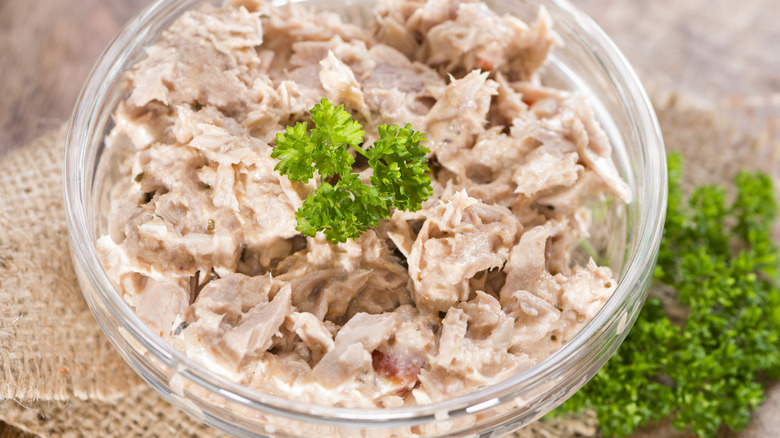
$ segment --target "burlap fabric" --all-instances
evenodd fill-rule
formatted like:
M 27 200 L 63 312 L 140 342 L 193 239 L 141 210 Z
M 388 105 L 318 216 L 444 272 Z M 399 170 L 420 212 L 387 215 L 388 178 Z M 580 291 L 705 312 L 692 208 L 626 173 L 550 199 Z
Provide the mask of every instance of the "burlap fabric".
M 0 420 L 40 436 L 152 436 L 218 436 L 217 432 L 199 423 L 168 403 L 142 382 L 122 360 L 99 329 L 80 293 L 70 258 L 61 187 L 61 160 L 65 132 L 62 128 L 6 156 L 0 163 L 0 346 Z M 760 169 L 779 176 L 778 150 L 763 130 L 754 131 L 755 122 L 724 109 L 709 109 L 688 103 L 682 104 L 675 95 L 655 99 L 668 149 L 681 151 L 685 158 L 687 185 L 728 181 L 739 168 Z M 578 417 L 536 423 L 517 433 L 518 438 L 597 436 L 596 422 L 591 414 Z M 659 429 L 646 430 L 643 436 L 667 436 L 668 428 Z M 760 422 L 751 426 L 757 437 L 763 437 L 762 428 L 771 427 Z
M 217 435 L 211 429 L 190 419 L 182 412 L 170 405 L 140 379 L 116 352 L 95 321 L 81 294 L 70 258 L 61 184 L 61 162 L 65 131 L 63 127 L 0 160 L 0 328 L 0 407 L 0 420 L 41 436 L 200 436 Z

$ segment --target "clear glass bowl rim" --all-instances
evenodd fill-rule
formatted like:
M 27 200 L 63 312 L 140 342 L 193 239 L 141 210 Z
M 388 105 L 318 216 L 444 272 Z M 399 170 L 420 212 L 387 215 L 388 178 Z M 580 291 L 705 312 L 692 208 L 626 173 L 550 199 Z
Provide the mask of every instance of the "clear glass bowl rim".
M 622 100 L 643 145 L 647 162 L 643 181 L 637 181 L 637 186 L 652 192 L 646 210 L 653 213 L 639 220 L 635 247 L 625 262 L 628 266 L 612 297 L 592 321 L 570 341 L 541 362 L 500 383 L 457 398 L 428 405 L 382 409 L 356 409 L 318 405 L 288 400 L 245 387 L 213 373 L 175 349 L 150 330 L 116 292 L 100 263 L 88 225 L 85 195 L 90 189 L 91 181 L 86 181 L 83 163 L 87 162 L 89 132 L 99 103 L 106 92 L 103 78 L 121 74 L 119 61 L 121 54 L 132 48 L 132 39 L 160 14 L 175 9 L 177 2 L 168 0 L 155 0 L 126 25 L 105 50 L 94 66 L 80 94 L 68 127 L 64 159 L 63 181 L 65 206 L 74 264 L 83 267 L 84 273 L 112 314 L 129 334 L 159 360 L 186 379 L 215 394 L 261 412 L 299 420 L 350 427 L 394 426 L 419 424 L 428 418 L 437 418 L 445 411 L 449 417 L 475 413 L 517 398 L 552 379 L 585 357 L 606 333 L 603 329 L 616 322 L 623 312 L 618 311 L 629 301 L 643 298 L 635 286 L 648 264 L 654 264 L 662 232 L 666 206 L 666 170 L 664 148 L 660 130 L 652 105 L 636 75 L 616 46 L 590 18 L 565 0 L 546 0 L 549 4 L 573 20 L 590 40 L 588 44 L 599 49 L 594 54 L 610 74 L 612 83 L 618 85 Z

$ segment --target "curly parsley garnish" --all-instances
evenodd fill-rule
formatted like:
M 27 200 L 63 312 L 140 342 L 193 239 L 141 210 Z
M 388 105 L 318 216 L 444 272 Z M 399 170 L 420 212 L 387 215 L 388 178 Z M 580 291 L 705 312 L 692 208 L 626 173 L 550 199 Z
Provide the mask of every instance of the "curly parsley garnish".
M 390 217 L 391 209 L 417 211 L 432 192 L 426 155 L 430 151 L 419 143 L 425 141 L 424 134 L 412 130 L 409 124 L 400 129 L 396 124 L 378 126 L 379 140 L 369 149 L 362 149 L 364 133 L 360 124 L 352 118 L 342 105 L 335 106 L 325 98 L 310 111 L 315 128 L 307 133 L 308 125 L 300 122 L 276 135 L 276 147 L 270 156 L 280 160 L 275 169 L 293 181 L 306 182 L 313 178 L 316 170 L 323 182 L 296 212 L 297 230 L 310 237 L 322 230 L 328 241 L 335 243 L 358 237 L 361 232 L 378 225 L 379 221 Z M 369 185 L 363 183 L 353 171 L 354 158 L 349 148 L 364 156 L 373 170 Z
M 689 311 L 684 321 L 672 323 L 659 298 L 649 298 L 624 343 L 596 376 L 560 408 L 559 412 L 595 409 L 602 433 L 607 436 L 626 436 L 649 422 L 672 416 L 672 424 L 679 429 L 688 428 L 700 437 L 714 436 L 723 425 L 737 432 L 748 425 L 752 411 L 763 401 L 764 390 L 759 381 L 762 376 L 780 373 L 780 290 L 778 286 L 778 250 L 771 237 L 771 227 L 776 215 L 777 206 L 771 178 L 762 173 L 740 172 L 735 177 L 736 196 L 729 204 L 725 188 L 709 185 L 696 187 L 687 201 L 681 188 L 681 157 L 672 153 L 668 162 L 670 180 L 667 215 L 655 276 L 657 282 L 675 290 L 677 301 Z

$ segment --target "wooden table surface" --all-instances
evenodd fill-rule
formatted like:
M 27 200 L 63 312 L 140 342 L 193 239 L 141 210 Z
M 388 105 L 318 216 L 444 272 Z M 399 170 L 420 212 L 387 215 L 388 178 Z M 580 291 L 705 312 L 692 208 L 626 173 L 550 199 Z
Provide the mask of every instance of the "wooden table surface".
M 776 0 L 572 0 L 596 20 L 613 39 L 636 69 L 641 79 L 652 89 L 678 91 L 716 105 L 744 106 L 757 114 L 780 106 L 780 2 Z M 0 146 L 0 156 L 26 143 L 67 120 L 82 84 L 96 58 L 123 24 L 146 4 L 147 0 L 44 0 L 28 1 L 0 0 Z M 762 423 L 746 436 L 768 438 L 780 435 L 780 391 L 774 391 L 757 421 Z M 13 431 L 0 425 L 0 437 L 15 436 Z M 767 123 L 776 123 L 775 119 L 767 118 Z

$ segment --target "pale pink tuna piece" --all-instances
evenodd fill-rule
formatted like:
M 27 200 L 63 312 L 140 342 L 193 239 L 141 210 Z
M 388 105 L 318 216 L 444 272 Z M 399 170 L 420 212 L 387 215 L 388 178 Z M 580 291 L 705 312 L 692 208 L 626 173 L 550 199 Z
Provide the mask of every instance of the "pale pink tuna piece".
M 386 313 L 378 315 L 371 315 L 364 313 L 358 313 L 349 320 L 338 333 L 335 339 L 335 347 L 322 358 L 312 370 L 313 377 L 323 385 L 327 387 L 334 387 L 368 374 L 373 374 L 372 358 L 371 353 L 390 338 L 402 322 L 398 316 L 392 313 Z
M 415 241 L 408 258 L 409 273 L 414 283 L 414 300 L 419 307 L 435 311 L 445 311 L 459 302 L 469 300 L 469 281 L 477 272 L 501 267 L 506 261 L 520 227 L 512 213 L 504 207 L 486 204 L 467 195 L 463 190 L 447 198 L 443 199 L 425 213 L 427 218 Z
M 236 326 L 226 331 L 217 344 L 217 348 L 223 353 L 225 358 L 231 362 L 234 367 L 238 368 L 244 358 L 250 356 L 257 356 L 267 350 L 272 344 L 272 338 L 278 331 L 285 318 L 293 311 L 290 300 L 291 288 L 287 285 L 281 288 L 269 303 L 257 305 L 244 314 Z
M 150 277 L 144 277 L 140 283 L 141 288 L 135 297 L 135 310 L 137 315 L 160 335 L 166 339 L 171 333 L 177 316 L 185 312 L 189 304 L 190 298 L 188 283 L 184 278 L 177 281 L 163 280 L 158 281 Z
M 487 79 L 489 74 L 473 71 L 461 79 L 452 79 L 441 98 L 435 103 L 426 117 L 426 131 L 431 151 L 445 161 L 449 155 L 455 152 L 458 148 L 469 147 L 473 144 L 474 137 L 485 129 L 486 115 L 489 109 L 492 96 L 497 94 L 498 83 Z

